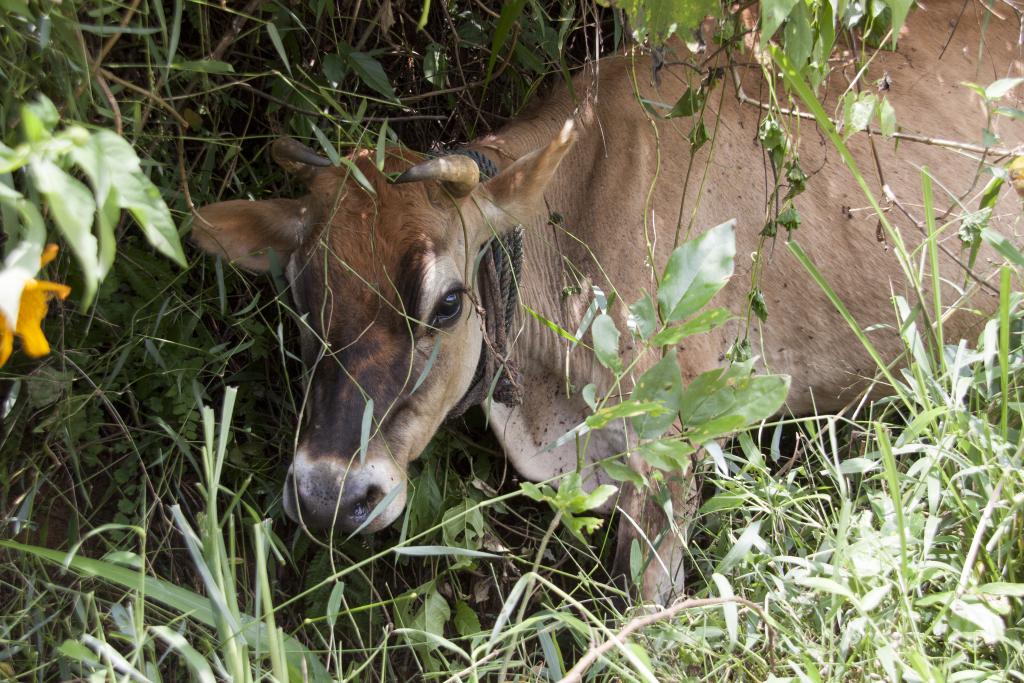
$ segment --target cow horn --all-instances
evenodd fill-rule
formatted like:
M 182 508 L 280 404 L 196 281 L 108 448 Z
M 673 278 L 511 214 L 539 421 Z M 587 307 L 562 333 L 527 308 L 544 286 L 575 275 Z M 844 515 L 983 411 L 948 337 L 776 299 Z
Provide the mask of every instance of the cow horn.
M 281 137 L 274 141 L 271 147 L 271 155 L 275 162 L 288 172 L 296 175 L 302 180 L 307 182 L 313 178 L 320 169 L 332 165 L 329 159 L 318 154 L 305 145 L 289 137 Z
M 448 192 L 455 197 L 460 198 L 469 195 L 480 182 L 480 172 L 477 163 L 467 156 L 461 155 L 452 155 L 428 160 L 415 165 L 400 175 L 394 182 L 399 183 L 417 182 L 428 180 L 435 180 L 440 181 Z

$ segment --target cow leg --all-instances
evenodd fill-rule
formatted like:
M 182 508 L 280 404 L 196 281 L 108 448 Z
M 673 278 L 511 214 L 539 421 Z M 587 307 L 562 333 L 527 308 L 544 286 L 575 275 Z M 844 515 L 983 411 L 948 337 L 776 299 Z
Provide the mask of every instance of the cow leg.
M 628 485 L 619 503 L 620 518 L 618 529 L 615 570 L 625 576 L 631 577 L 631 557 L 635 555 L 634 545 L 639 549 L 643 567 L 640 595 L 643 600 L 664 605 L 683 592 L 686 570 L 685 561 L 691 523 L 699 506 L 699 489 L 694 474 L 694 465 L 693 461 L 684 471 L 669 473 L 646 473 L 651 486 L 642 488 Z

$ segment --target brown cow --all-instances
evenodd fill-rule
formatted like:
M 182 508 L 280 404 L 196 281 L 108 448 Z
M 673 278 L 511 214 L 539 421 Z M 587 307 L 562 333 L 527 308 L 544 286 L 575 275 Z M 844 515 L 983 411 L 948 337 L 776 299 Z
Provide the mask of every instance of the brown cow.
M 592 285 L 619 294 L 611 313 L 626 331 L 626 304 L 651 291 L 677 236 L 736 219 L 737 272 L 715 302 L 737 313 L 747 306 L 751 264 L 767 214 L 766 201 L 773 179 L 755 135 L 763 112 L 752 98 L 767 97 L 756 65 L 741 76 L 747 102 L 739 101 L 733 80 L 725 77 L 708 98 L 710 141 L 690 164 L 689 119 L 656 120 L 636 100 L 672 103 L 702 76 L 686 67 L 664 67 L 654 79 L 650 58 L 633 52 L 601 60 L 574 78 L 575 101 L 565 87 L 499 132 L 468 145 L 478 156 L 453 155 L 431 160 L 405 149 L 392 150 L 382 174 L 367 151 L 352 155 L 364 182 L 291 140 L 277 143 L 274 156 L 310 188 L 304 198 L 225 202 L 202 208 L 194 237 L 203 248 L 256 272 L 267 269 L 269 247 L 281 255 L 298 309 L 308 315 L 302 354 L 311 371 L 305 414 L 283 498 L 288 515 L 314 529 L 378 531 L 399 517 L 406 500 L 406 471 L 451 412 L 484 395 L 503 346 L 485 342 L 484 328 L 506 336 L 525 400 L 518 406 L 487 402 L 490 424 L 515 468 L 528 480 L 546 480 L 577 467 L 576 444 L 542 448 L 589 414 L 579 390 L 590 382 L 606 389 L 612 377 L 593 358 L 520 311 L 509 329 L 502 329 L 500 287 L 482 287 L 490 261 L 477 259 L 489 239 L 526 225 L 519 295 L 524 305 L 567 330 L 576 330 L 592 298 Z M 990 15 L 980 2 L 934 2 L 913 11 L 898 53 L 880 52 L 856 83 L 866 90 L 888 73 L 888 97 L 905 132 L 980 145 L 986 117 L 981 101 L 960 82 L 986 83 L 1021 73 L 1018 19 L 1007 3 Z M 795 236 L 863 327 L 891 320 L 894 292 L 912 300 L 891 250 L 876 237 L 877 218 L 832 147 L 806 118 L 791 118 L 786 125 L 801 129 L 800 160 L 811 178 L 797 202 L 803 223 Z M 785 247 L 768 248 L 761 287 L 771 316 L 749 334 L 765 369 L 793 377 L 787 409 L 795 414 L 839 410 L 864 387 L 875 366 L 830 303 Z M 980 188 L 978 149 L 945 147 L 858 134 L 849 143 L 861 169 L 878 194 L 884 182 L 907 213 L 920 215 L 921 166 L 934 173 L 940 213 L 951 207 L 955 217 Z M 660 555 L 645 570 L 644 596 L 661 599 L 681 584 L 682 532 L 668 532 L 664 511 L 625 487 L 615 504 L 630 517 L 620 523 L 619 552 L 642 533 Z M 742 331 L 739 321 L 687 342 L 677 355 L 685 380 L 721 364 L 726 351 Z M 624 423 L 592 435 L 585 455 L 587 485 L 607 480 L 593 462 L 629 450 L 631 431 Z M 693 488 L 685 471 L 672 484 L 675 514 L 689 514 Z M 972 335 L 979 316 L 957 313 L 946 325 L 946 340 Z M 833 103 L 858 72 L 851 66 L 837 69 L 823 89 Z M 891 359 L 899 352 L 891 327 L 870 333 L 875 346 Z M 949 302 L 966 279 L 955 259 L 945 258 Z M 1020 125 L 1005 119 L 991 122 L 1007 146 L 1020 142 Z M 887 211 L 912 247 L 921 233 L 899 210 Z M 968 288 L 981 308 L 991 308 L 991 293 L 972 279 Z M 961 251 L 954 228 L 942 236 L 948 253 Z M 998 212 L 1014 216 L 1019 209 L 1006 199 Z M 479 167 L 496 166 L 496 176 L 481 180 Z M 375 518 L 370 514 L 390 493 L 390 501 Z M 642 471 L 645 463 L 632 454 L 631 465 Z M 977 268 L 985 277 L 984 253 Z

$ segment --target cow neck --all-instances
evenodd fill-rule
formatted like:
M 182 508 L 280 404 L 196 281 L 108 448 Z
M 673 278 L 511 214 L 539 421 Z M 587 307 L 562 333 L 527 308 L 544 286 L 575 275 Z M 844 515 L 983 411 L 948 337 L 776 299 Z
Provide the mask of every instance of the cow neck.
M 522 270 L 523 252 L 523 227 L 518 225 L 506 233 L 495 237 L 484 245 L 477 259 L 477 276 L 479 300 L 475 302 L 483 322 L 483 336 L 478 364 L 469 388 L 448 414 L 447 419 L 459 417 L 472 406 L 484 403 L 489 398 L 506 406 L 518 406 L 522 401 L 522 390 L 518 371 L 511 360 L 509 344 L 519 299 L 519 282 Z M 498 171 L 496 164 L 479 151 L 466 149 L 451 152 L 469 157 L 477 164 L 482 179 L 487 179 L 496 175 Z

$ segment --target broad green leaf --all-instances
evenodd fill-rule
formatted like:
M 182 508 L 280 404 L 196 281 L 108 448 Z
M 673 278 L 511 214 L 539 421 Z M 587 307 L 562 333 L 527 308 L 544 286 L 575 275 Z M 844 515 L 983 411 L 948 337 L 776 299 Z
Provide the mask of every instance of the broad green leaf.
M 658 291 L 657 297 L 662 319 L 670 322 L 686 318 L 697 312 L 727 283 L 733 272 L 735 252 L 735 221 L 728 221 L 709 230 L 695 239 L 680 246 L 673 251 L 666 266 Z
M 352 51 L 347 56 L 353 69 L 364 83 L 390 101 L 397 101 L 397 97 L 381 64 L 372 56 L 363 52 Z
M 173 260 L 182 267 L 187 266 L 178 234 L 168 208 L 157 188 L 140 170 L 129 174 L 120 176 L 117 181 L 117 190 L 121 206 L 129 211 L 141 227 L 149 243 L 161 253 Z
M 598 486 L 586 496 L 581 506 L 582 510 L 593 510 L 598 508 L 602 505 L 613 495 L 618 491 L 617 487 L 607 484 L 603 484 Z
M 1024 78 L 1016 77 L 1018 78 L 1005 78 L 997 80 L 985 88 L 984 93 L 986 98 L 990 100 L 996 100 L 1006 95 L 1017 86 L 1024 82 Z
M 478 617 L 471 607 L 465 602 L 460 600 L 456 604 L 453 622 L 458 633 L 464 637 L 468 637 L 480 633 L 482 628 Z
M 687 470 L 691 463 L 690 457 L 695 451 L 694 447 L 684 441 L 676 439 L 667 439 L 642 443 L 638 448 L 638 452 L 645 461 L 652 466 L 667 472 L 683 472 Z
M 614 420 L 632 417 L 648 413 L 655 415 L 663 414 L 666 410 L 663 404 L 654 402 L 639 402 L 635 400 L 627 400 L 609 407 L 605 407 L 586 418 L 585 424 L 592 429 L 601 429 Z
M 31 143 L 40 141 L 49 138 L 53 129 L 59 121 L 60 116 L 58 111 L 51 100 L 44 95 L 39 95 L 35 101 L 27 103 L 21 107 L 22 127 L 27 142 Z
M 772 38 L 778 29 L 790 14 L 797 3 L 803 3 L 805 0 L 762 0 L 761 5 L 761 17 L 760 21 L 761 39 L 762 45 L 766 43 Z
M 995 644 L 1003 638 L 1005 631 L 1003 619 L 984 604 L 956 598 L 950 605 L 950 611 L 957 616 L 974 625 L 980 633 L 983 640 L 989 644 Z
M 730 312 L 723 308 L 711 308 L 703 311 L 695 317 L 681 324 L 668 327 L 657 333 L 651 340 L 651 344 L 657 346 L 667 346 L 677 344 L 686 338 L 694 335 L 708 332 L 724 324 L 733 318 Z
M 635 331 L 641 339 L 645 339 L 655 332 L 657 324 L 657 314 L 654 307 L 654 303 L 649 293 L 644 292 L 643 297 L 629 305 L 630 316 L 628 321 L 628 325 L 631 331 Z
M 783 404 L 789 388 L 789 377 L 780 375 L 751 376 L 751 363 L 744 363 L 703 373 L 684 389 L 680 402 L 680 416 L 684 427 L 694 429 L 698 440 L 702 442 L 714 437 L 766 419 L 776 413 Z
M 50 161 L 40 159 L 31 163 L 30 167 L 37 189 L 44 196 L 57 224 L 76 257 L 82 270 L 84 282 L 83 305 L 88 307 L 100 278 L 100 272 L 97 240 L 91 230 L 96 209 L 93 195 L 85 185 L 62 170 Z
M 878 105 L 878 97 L 872 93 L 860 93 L 850 92 L 843 99 L 843 138 L 848 138 L 856 132 L 865 130 L 869 125 Z
M 667 119 L 692 116 L 703 108 L 705 100 L 705 93 L 700 89 L 695 89 L 689 86 L 670 111 L 665 117 Z
M 977 588 L 977 592 L 985 595 L 1006 596 L 1011 597 L 1024 598 L 1024 583 L 994 582 L 981 585 Z
M 810 15 L 806 2 L 799 0 L 794 6 L 788 17 L 783 33 L 785 51 L 794 67 L 799 70 L 806 65 L 811 55 L 814 39 L 814 34 L 811 26 Z
M 591 329 L 595 354 L 602 365 L 614 371 L 620 370 L 622 366 L 619 356 L 619 333 L 612 318 L 607 314 L 601 314 L 594 320 Z
M 635 401 L 656 403 L 664 406 L 665 412 L 659 415 L 642 414 L 633 419 L 633 425 L 640 437 L 644 439 L 652 439 L 660 437 L 674 422 L 680 407 L 682 388 L 681 373 L 674 353 L 670 353 L 641 375 L 636 384 L 632 397 Z
M 721 7 L 717 0 L 623 0 L 614 4 L 625 11 L 634 30 L 656 43 L 662 43 L 674 34 L 685 35 L 697 27 L 706 16 L 718 16 L 721 12 Z
M 423 60 L 423 67 L 424 75 L 428 82 L 437 88 L 443 88 L 445 84 L 447 71 L 447 59 L 443 47 L 435 43 L 431 43 L 427 48 Z
M 599 462 L 601 467 L 609 477 L 616 481 L 627 481 L 637 486 L 642 486 L 644 482 L 643 477 L 626 463 L 618 458 L 609 458 Z
M 340 611 L 346 584 L 342 581 L 336 581 L 330 593 L 326 608 L 325 615 L 329 627 L 333 629 Z
M 819 577 L 810 576 L 806 577 L 796 577 L 795 583 L 813 590 L 841 596 L 857 604 L 857 598 L 849 588 L 827 577 Z
M 330 53 L 325 56 L 323 60 L 323 71 L 324 75 L 333 87 L 337 87 L 339 83 L 343 80 L 347 71 L 347 67 L 342 56 L 337 53 Z
M 898 41 L 901 29 L 905 25 L 906 18 L 913 3 L 913 0 L 885 0 L 892 13 L 891 23 L 892 31 L 892 45 L 895 47 Z

